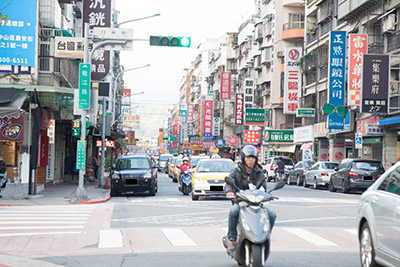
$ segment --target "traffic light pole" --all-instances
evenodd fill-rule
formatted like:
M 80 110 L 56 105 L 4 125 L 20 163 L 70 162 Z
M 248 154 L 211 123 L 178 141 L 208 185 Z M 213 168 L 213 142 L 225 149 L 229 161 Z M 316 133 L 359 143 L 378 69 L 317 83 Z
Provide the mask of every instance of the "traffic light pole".
M 105 184 L 104 177 L 104 172 L 105 154 L 105 134 L 106 124 L 105 126 L 106 118 L 106 99 L 107 98 L 103 97 L 102 120 L 102 127 L 101 138 L 102 142 L 101 149 L 101 153 L 100 172 L 100 176 L 99 185 L 100 187 L 104 185 Z

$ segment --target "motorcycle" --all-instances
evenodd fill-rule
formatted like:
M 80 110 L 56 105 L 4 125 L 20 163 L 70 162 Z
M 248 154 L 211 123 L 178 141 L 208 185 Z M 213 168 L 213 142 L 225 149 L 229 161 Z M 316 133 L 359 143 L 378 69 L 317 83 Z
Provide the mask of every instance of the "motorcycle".
M 270 241 L 271 228 L 267 208 L 264 207 L 264 203 L 278 199 L 278 198 L 271 195 L 272 191 L 280 189 L 286 184 L 282 181 L 279 181 L 272 190 L 267 193 L 257 189 L 250 189 L 236 193 L 236 201 L 240 207 L 238 229 L 238 233 L 235 250 L 231 251 L 227 251 L 228 255 L 235 260 L 239 265 L 249 267 L 263 267 L 270 253 Z M 222 241 L 225 248 L 227 249 L 231 241 L 225 236 Z M 229 177 L 225 179 L 231 179 L 234 186 L 234 180 Z
M 189 195 L 189 194 L 192 190 L 192 171 L 190 170 L 184 170 L 186 171 L 182 171 L 180 177 L 180 184 L 181 182 L 180 191 L 185 195 Z

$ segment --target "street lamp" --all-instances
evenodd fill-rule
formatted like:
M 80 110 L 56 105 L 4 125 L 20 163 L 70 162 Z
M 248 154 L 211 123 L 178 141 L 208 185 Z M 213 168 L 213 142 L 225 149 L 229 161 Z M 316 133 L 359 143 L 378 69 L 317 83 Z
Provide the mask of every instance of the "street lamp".
M 117 28 L 121 25 L 124 24 L 137 21 L 142 20 L 143 20 L 159 16 L 161 15 L 158 13 L 154 14 L 153 15 L 140 18 L 130 20 L 122 22 L 114 26 Z

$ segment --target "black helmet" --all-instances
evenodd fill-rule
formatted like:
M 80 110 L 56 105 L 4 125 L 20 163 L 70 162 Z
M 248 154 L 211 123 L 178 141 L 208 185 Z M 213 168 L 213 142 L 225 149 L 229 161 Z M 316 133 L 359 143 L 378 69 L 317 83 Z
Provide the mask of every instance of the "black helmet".
M 247 156 L 251 156 L 256 158 L 256 163 L 258 160 L 258 152 L 257 148 L 251 145 L 247 145 L 243 147 L 241 157 L 242 162 L 244 162 L 244 158 Z

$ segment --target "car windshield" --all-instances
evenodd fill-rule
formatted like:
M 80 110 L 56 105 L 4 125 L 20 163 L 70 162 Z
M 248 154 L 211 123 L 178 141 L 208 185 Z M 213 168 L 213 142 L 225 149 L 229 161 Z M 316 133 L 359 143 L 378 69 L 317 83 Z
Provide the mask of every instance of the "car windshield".
M 293 165 L 293 161 L 291 159 L 283 158 L 282 160 L 285 164 L 286 165 Z M 277 158 L 273 160 L 275 161 L 274 162 L 275 164 L 279 162 L 279 160 L 281 159 Z
M 307 161 L 305 162 L 303 162 L 305 167 L 307 168 L 311 168 L 314 163 L 315 162 Z
M 116 164 L 116 168 L 117 170 L 136 169 L 148 169 L 150 168 L 150 164 L 148 159 L 146 158 L 126 158 L 124 159 L 119 159 Z
M 180 165 L 184 162 L 183 161 L 179 159 L 179 160 L 176 161 L 176 167 L 178 167 L 179 169 Z
M 227 161 L 223 161 L 213 160 L 211 161 L 201 161 L 198 166 L 197 171 L 198 172 L 231 172 L 231 171 L 234 167 L 233 162 Z
M 162 155 L 161 154 L 160 161 L 168 161 L 169 159 L 170 158 L 173 156 L 169 155 Z
M 382 169 L 382 164 L 380 162 L 366 161 L 364 162 L 353 162 L 353 166 L 354 168 L 364 170 L 373 171 L 377 170 Z
M 333 170 L 337 167 L 338 167 L 339 164 L 337 163 L 323 163 L 322 166 L 323 169 L 329 169 Z
M 194 166 L 198 166 L 197 165 L 202 158 L 193 158 L 192 160 L 192 164 L 190 165 Z

